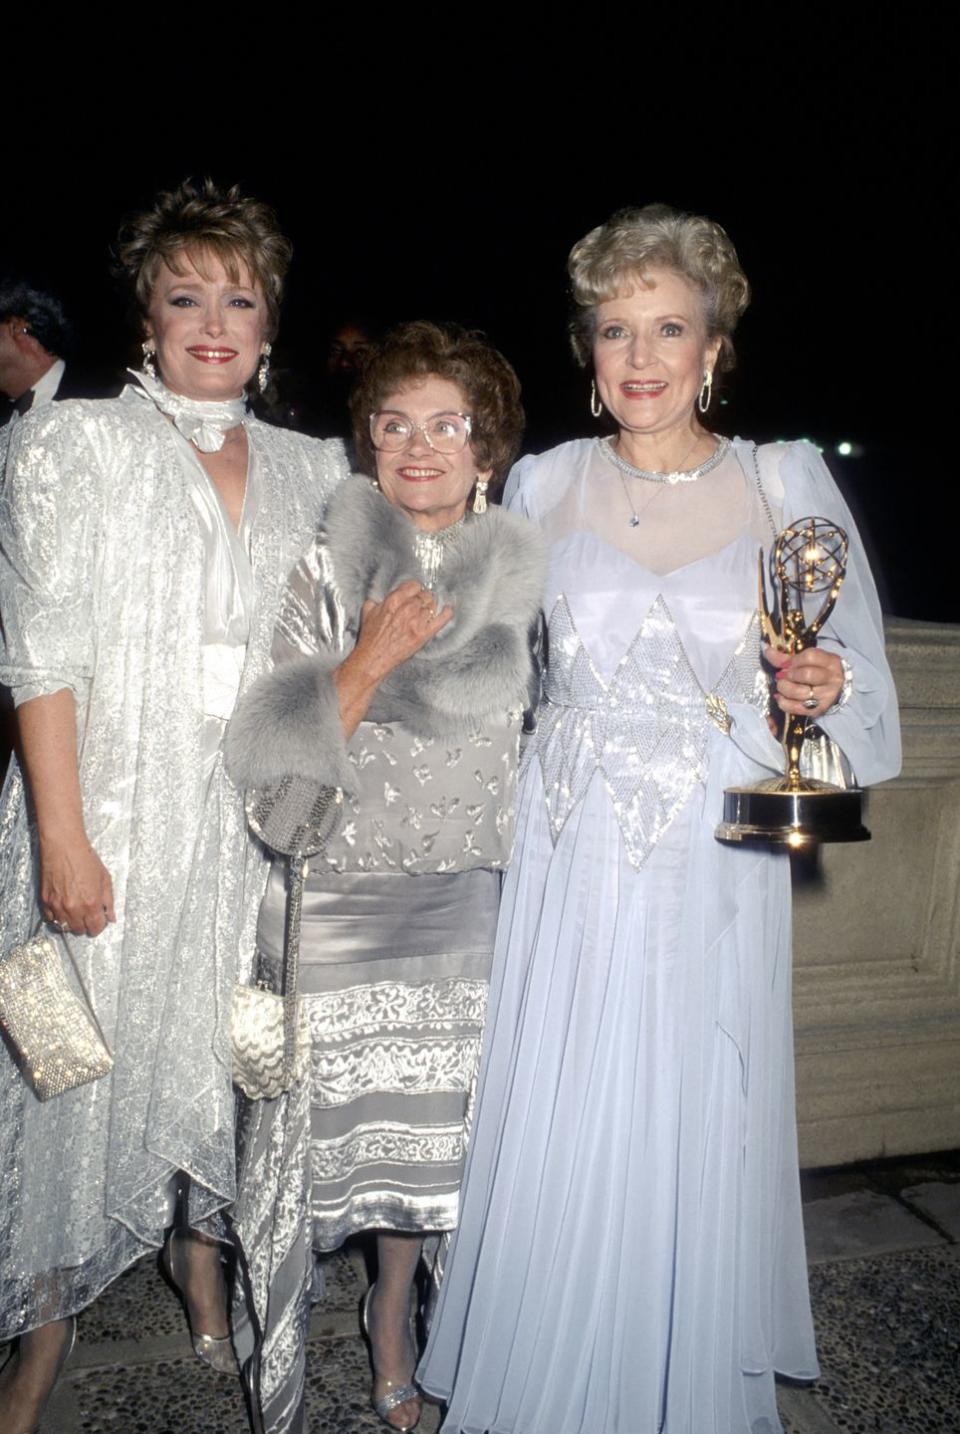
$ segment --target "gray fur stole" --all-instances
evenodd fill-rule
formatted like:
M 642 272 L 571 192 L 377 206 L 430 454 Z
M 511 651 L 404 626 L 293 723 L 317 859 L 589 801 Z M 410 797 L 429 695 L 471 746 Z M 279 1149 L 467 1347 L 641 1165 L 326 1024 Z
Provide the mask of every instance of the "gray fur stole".
M 364 478 L 353 477 L 336 490 L 311 551 L 310 572 L 321 574 L 307 595 L 317 641 L 330 627 L 326 615 L 332 608 L 346 613 L 346 629 L 339 647 L 279 663 L 243 696 L 228 727 L 225 752 L 229 775 L 242 788 L 261 788 L 293 775 L 323 785 L 354 789 L 332 674 L 356 640 L 362 606 L 367 597 L 379 602 L 402 581 L 421 578 L 411 522 Z M 537 684 L 530 639 L 537 626 L 545 577 L 545 546 L 539 531 L 524 519 L 493 506 L 482 516 L 470 514 L 449 543 L 435 587 L 438 608 L 449 603 L 455 616 L 423 649 L 392 672 L 381 684 L 364 720 L 400 724 L 417 737 L 445 737 L 528 704 Z

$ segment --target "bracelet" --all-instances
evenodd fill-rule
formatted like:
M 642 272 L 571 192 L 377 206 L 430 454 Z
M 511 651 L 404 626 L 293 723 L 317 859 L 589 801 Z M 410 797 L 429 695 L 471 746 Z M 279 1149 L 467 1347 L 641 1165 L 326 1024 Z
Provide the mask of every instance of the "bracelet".
M 850 662 L 845 658 L 840 658 L 843 670 L 843 682 L 840 693 L 831 707 L 821 715 L 828 716 L 841 709 L 847 704 L 853 689 L 853 672 Z

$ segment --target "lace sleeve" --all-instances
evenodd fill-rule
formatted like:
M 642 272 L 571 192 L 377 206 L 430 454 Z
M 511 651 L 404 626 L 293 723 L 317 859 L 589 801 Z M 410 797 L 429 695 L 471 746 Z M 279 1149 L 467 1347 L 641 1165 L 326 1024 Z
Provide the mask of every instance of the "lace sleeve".
M 24 419 L 12 439 L 0 501 L 0 605 L 3 639 L 0 681 L 11 688 L 15 704 L 69 687 L 82 705 L 94 667 L 96 638 L 93 596 L 101 510 L 97 467 L 83 431 L 82 416 L 66 404 Z

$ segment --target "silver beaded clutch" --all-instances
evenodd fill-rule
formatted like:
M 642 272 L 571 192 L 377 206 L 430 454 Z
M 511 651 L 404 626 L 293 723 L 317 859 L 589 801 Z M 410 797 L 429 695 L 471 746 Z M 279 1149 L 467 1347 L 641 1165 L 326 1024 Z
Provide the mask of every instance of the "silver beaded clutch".
M 40 1100 L 45 1101 L 75 1087 L 96 1080 L 111 1071 L 114 1062 L 91 1007 L 75 993 L 65 974 L 60 946 L 43 931 L 33 939 L 9 950 L 0 962 L 0 1022 L 18 1054 L 23 1074 Z

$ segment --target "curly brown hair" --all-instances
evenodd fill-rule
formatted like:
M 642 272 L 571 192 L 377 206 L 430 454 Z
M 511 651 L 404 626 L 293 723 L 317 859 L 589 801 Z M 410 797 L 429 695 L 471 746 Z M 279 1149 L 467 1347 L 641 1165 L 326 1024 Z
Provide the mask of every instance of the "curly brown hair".
M 412 382 L 434 376 L 456 383 L 462 392 L 472 421 L 471 448 L 480 469 L 493 471 L 492 487 L 503 482 L 520 446 L 524 425 L 520 383 L 510 363 L 477 331 L 469 331 L 456 324 L 421 320 L 406 323 L 392 330 L 371 352 L 351 397 L 350 404 L 356 449 L 362 469 L 373 477 L 376 471 L 376 457 L 369 431 L 370 414 L 377 412 L 390 394 Z
M 115 248 L 117 267 L 130 286 L 141 319 L 146 316 L 159 268 L 163 262 L 175 273 L 185 272 L 178 265 L 186 253 L 202 275 L 204 258 L 211 255 L 219 259 L 232 283 L 239 282 L 242 265 L 263 291 L 268 311 L 268 338 L 276 335 L 285 277 L 292 257 L 292 244 L 280 231 L 274 210 L 265 203 L 243 195 L 237 185 L 224 190 L 208 178 L 200 183 L 188 179 L 174 190 L 160 193 L 150 208 L 124 221 Z
M 731 335 L 749 302 L 750 290 L 735 249 L 723 227 L 706 217 L 679 212 L 664 204 L 650 204 L 644 207 L 620 210 L 578 242 L 569 253 L 568 266 L 574 310 L 570 323 L 571 342 L 577 361 L 584 367 L 589 363 L 594 335 L 595 308 L 652 267 L 662 267 L 678 274 L 701 293 L 708 338 L 721 338 L 719 368 L 730 369 L 736 360 Z

